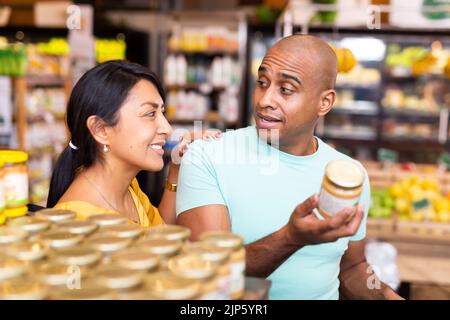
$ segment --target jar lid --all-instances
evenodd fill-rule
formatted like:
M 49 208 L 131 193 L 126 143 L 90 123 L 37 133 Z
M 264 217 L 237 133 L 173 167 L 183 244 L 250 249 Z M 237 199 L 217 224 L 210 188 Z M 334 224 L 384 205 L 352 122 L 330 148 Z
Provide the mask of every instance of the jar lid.
M 28 213 L 28 209 L 26 206 L 22 206 L 22 207 L 13 208 L 9 208 L 5 209 L 4 214 L 6 217 L 11 218 L 21 217 L 27 215 Z
M 43 258 L 47 255 L 48 251 L 48 246 L 43 243 L 39 242 L 22 242 L 16 243 L 11 245 L 6 248 L 6 253 L 10 256 L 22 261 L 34 261 L 39 260 Z
M 98 228 L 97 224 L 94 223 L 89 221 L 66 221 L 56 224 L 59 229 L 65 230 L 73 234 L 82 235 L 87 235 L 93 232 Z
M 104 253 L 115 252 L 126 248 L 131 244 L 132 240 L 127 238 L 121 238 L 116 236 L 104 235 L 99 234 L 89 239 L 88 243 L 91 247 Z
M 59 222 L 73 220 L 76 218 L 76 212 L 69 210 L 53 208 L 48 208 L 50 209 L 45 209 L 37 211 L 35 215 L 40 218 L 48 220 L 54 222 Z
M 26 152 L 17 150 L 0 150 L 0 159 L 5 163 L 20 163 L 28 161 L 28 155 Z
M 0 255 L 0 281 L 12 278 L 17 277 L 25 273 L 27 269 L 27 264 L 14 258 L 2 255 Z
M 133 288 L 143 283 L 144 273 L 139 271 L 120 267 L 116 266 L 109 266 L 97 270 L 95 274 L 95 282 L 102 286 L 112 289 L 124 289 Z
M 190 229 L 181 226 L 173 225 L 157 225 L 159 226 L 150 227 L 146 233 L 146 237 L 149 238 L 175 240 L 181 240 L 183 241 L 189 238 L 191 234 Z
M 102 257 L 102 253 L 90 247 L 84 246 L 68 248 L 58 250 L 53 258 L 56 261 L 66 265 L 88 266 L 99 262 Z
M 50 227 L 51 223 L 50 221 L 34 217 L 17 217 L 19 218 L 9 219 L 7 225 L 19 228 L 24 230 L 28 232 L 38 232 L 46 230 Z
M 195 279 L 202 280 L 207 279 L 213 276 L 217 269 L 217 264 L 210 261 L 206 261 L 201 259 L 197 254 L 183 254 L 169 259 L 168 264 L 168 269 L 174 274 L 180 277 L 190 279 Z
M 30 279 L 26 278 L 24 279 L 21 278 L 17 279 L 13 279 L 5 281 L 0 284 L 0 299 L 7 300 L 43 300 L 48 296 L 49 290 L 47 286 L 35 280 Z
M 237 235 L 230 232 L 222 231 L 209 231 L 211 232 L 206 232 L 199 236 L 199 240 L 204 241 L 223 248 L 227 248 L 235 250 L 239 248 L 244 244 L 242 238 Z
M 59 262 L 53 261 L 49 261 L 38 266 L 36 272 L 36 277 L 42 282 L 51 286 L 67 286 L 68 282 L 72 277 L 76 276 L 75 272 L 79 272 L 80 278 L 86 278 L 88 275 L 88 270 L 83 267 L 69 266 L 65 264 Z
M 83 236 L 73 234 L 67 231 L 61 230 L 52 230 L 44 233 L 39 236 L 39 239 L 47 243 L 50 247 L 55 249 L 71 247 L 79 243 L 83 240 Z
M 102 234 L 108 234 L 116 236 L 122 238 L 136 238 L 140 236 L 143 232 L 142 228 L 136 225 L 130 224 L 117 224 L 119 225 L 114 225 L 104 226 L 100 228 L 99 233 Z
M 120 300 L 158 300 L 158 298 L 152 295 L 149 291 L 145 290 L 134 290 L 130 292 L 119 292 L 117 295 L 117 299 Z
M 116 264 L 122 267 L 134 270 L 141 270 L 146 271 L 151 270 L 157 267 L 160 259 L 158 255 L 150 253 L 138 248 L 134 248 L 129 250 L 121 252 L 116 253 L 111 256 L 112 261 Z
M 0 228 L 0 244 L 10 244 L 24 240 L 29 234 L 25 231 L 19 228 L 15 227 L 7 226 L 5 226 Z
M 196 280 L 180 278 L 174 275 L 169 272 L 158 272 L 150 275 L 146 277 L 145 282 L 146 287 L 148 288 L 151 294 L 160 299 L 180 300 L 185 299 L 195 299 L 200 291 L 200 283 Z
M 357 164 L 351 161 L 345 160 L 335 160 L 328 163 L 325 170 L 325 174 L 331 182 L 339 186 L 346 188 L 354 188 L 358 187 L 362 185 L 364 180 L 364 173 L 361 167 Z
M 186 243 L 183 247 L 183 252 L 196 254 L 204 260 L 218 263 L 222 263 L 229 258 L 230 254 L 231 254 L 231 250 L 227 248 L 223 248 L 208 242 L 198 241 L 200 242 L 192 242 Z
M 89 217 L 88 216 L 88 220 L 93 222 L 100 226 L 107 226 L 112 225 L 123 224 L 128 223 L 128 219 L 118 214 L 96 214 L 98 215 L 93 215 Z
M 172 255 L 176 253 L 180 250 L 182 246 L 182 242 L 179 240 L 156 239 L 155 239 L 142 239 L 136 242 L 136 246 L 145 250 L 148 252 L 159 255 Z

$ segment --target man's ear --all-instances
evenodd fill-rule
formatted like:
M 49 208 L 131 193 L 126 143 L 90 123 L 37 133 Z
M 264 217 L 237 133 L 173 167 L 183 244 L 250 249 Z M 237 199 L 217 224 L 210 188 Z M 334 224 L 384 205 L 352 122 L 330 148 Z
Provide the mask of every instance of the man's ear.
M 100 118 L 98 116 L 92 115 L 93 116 L 89 116 L 86 122 L 87 127 L 91 134 L 94 138 L 96 142 L 102 145 L 109 145 L 108 132 L 106 123 Z
M 325 116 L 331 109 L 332 108 L 336 98 L 336 91 L 332 89 L 324 91 L 323 91 L 320 96 L 319 104 L 320 102 L 318 116 Z

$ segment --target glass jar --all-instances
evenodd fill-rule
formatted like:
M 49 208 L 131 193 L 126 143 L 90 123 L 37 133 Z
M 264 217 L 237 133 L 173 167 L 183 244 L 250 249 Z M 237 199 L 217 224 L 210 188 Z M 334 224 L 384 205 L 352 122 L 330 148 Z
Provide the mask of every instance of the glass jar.
M 237 235 L 230 232 L 218 231 L 210 231 L 212 232 L 207 232 L 201 235 L 199 239 L 204 242 L 209 243 L 221 248 L 231 249 L 231 253 L 228 262 L 230 270 L 230 282 L 229 295 L 232 300 L 243 298 L 245 287 L 245 250 L 242 238 Z
M 145 250 L 145 251 L 160 256 L 160 264 L 159 266 L 160 270 L 165 270 L 167 267 L 167 263 L 169 258 L 177 254 L 180 250 L 182 246 L 182 242 L 179 240 L 155 239 L 141 239 L 136 242 L 136 247 Z
M 22 275 L 26 273 L 28 268 L 28 264 L 26 262 L 7 256 L 0 254 L 0 283 L 4 280 L 10 279 L 21 276 Z
M 28 202 L 29 193 L 28 172 L 27 162 L 28 160 L 28 155 L 26 152 L 15 150 L 0 150 L 0 160 L 4 163 L 3 174 L 4 191 L 6 208 L 5 213 L 7 217 L 14 217 L 24 215 L 28 212 L 26 206 Z
M 109 255 L 113 253 L 124 249 L 130 246 L 132 240 L 127 238 L 122 238 L 115 236 L 106 235 L 98 234 L 93 235 L 95 236 L 90 237 L 86 243 L 89 246 L 101 252 L 105 255 Z
M 95 273 L 93 277 L 95 283 L 102 287 L 105 287 L 111 289 L 123 291 L 129 291 L 134 289 L 142 284 L 144 277 L 144 273 L 140 271 L 124 268 L 117 266 L 105 265 L 98 268 Z
M 13 279 L 0 283 L 0 300 L 42 300 L 47 297 L 49 292 L 49 288 L 45 285 L 35 280 L 27 278 L 20 278 L 16 279 Z
M 56 224 L 56 225 L 58 229 L 67 231 L 73 234 L 86 236 L 91 234 L 98 229 L 98 225 L 94 223 L 89 221 L 64 221 L 62 222 Z
M 69 232 L 62 230 L 52 230 L 46 232 L 39 235 L 39 240 L 43 241 L 53 249 L 59 249 L 73 247 L 80 243 L 83 239 L 83 236 L 73 234 Z
M 226 300 L 230 299 L 231 278 L 231 274 L 230 267 L 228 261 L 232 251 L 227 248 L 222 248 L 217 246 L 210 243 L 200 241 L 198 242 L 189 242 L 183 245 L 183 252 L 196 254 L 202 259 L 206 261 L 210 261 L 216 263 L 218 266 L 215 278 L 216 278 L 219 291 L 219 295 L 216 296 L 215 300 Z
M 55 223 L 74 220 L 76 217 L 76 212 L 70 210 L 53 208 L 50 208 L 46 209 L 40 210 L 35 213 L 35 216 L 38 218 L 44 219 Z
M 4 164 L 2 160 L 0 158 L 0 225 L 4 224 L 6 217 L 5 211 L 6 207 L 6 198 L 4 184 Z
M 98 230 L 98 234 L 107 234 L 119 237 L 120 238 L 128 238 L 133 239 L 137 238 L 143 233 L 143 229 L 137 225 L 133 224 L 116 224 L 118 225 L 113 225 L 103 226 Z
M 40 281 L 45 284 L 58 289 L 66 289 L 72 286 L 74 287 L 90 275 L 90 271 L 85 267 L 81 267 L 77 266 L 69 265 L 52 260 L 43 263 L 37 264 L 35 270 L 35 277 Z M 84 280 L 83 283 L 84 286 Z
M 318 211 L 326 220 L 346 207 L 357 207 L 363 187 L 364 177 L 364 172 L 360 166 L 352 161 L 344 160 L 336 160 L 328 163 L 326 167 L 319 198 Z
M 200 284 L 198 281 L 189 279 L 179 278 L 167 271 L 160 272 L 154 273 L 146 277 L 145 282 L 145 286 L 147 290 L 148 288 L 150 294 L 158 299 L 167 300 L 188 300 L 196 299 L 200 292 Z
M 160 258 L 159 256 L 145 251 L 145 250 L 137 248 L 132 248 L 124 251 L 115 253 L 116 254 L 111 255 L 111 261 L 115 264 L 122 267 L 134 270 L 146 271 L 146 272 L 154 270 L 158 267 Z
M 51 227 L 51 222 L 47 220 L 34 217 L 17 217 L 19 218 L 10 219 L 8 220 L 7 225 L 13 227 L 21 229 L 29 233 L 31 234 L 29 235 L 34 235 L 47 230 Z
M 0 246 L 5 245 L 9 245 L 11 244 L 20 242 L 26 239 L 29 235 L 29 233 L 19 228 L 9 226 L 5 226 L 0 228 Z
M 106 226 L 122 224 L 124 224 L 128 223 L 128 219 L 118 214 L 96 214 L 98 215 L 93 215 L 88 217 L 88 220 L 93 222 L 97 224 L 99 227 Z
M 177 240 L 184 241 L 189 238 L 191 233 L 189 229 L 185 227 L 174 225 L 160 225 L 158 226 L 150 227 L 146 233 L 146 237 L 152 239 L 158 239 Z
M 6 254 L 19 260 L 24 261 L 37 261 L 42 259 L 47 256 L 49 250 L 48 246 L 43 243 L 39 242 L 31 242 L 25 241 L 27 242 L 21 242 L 10 245 L 5 248 Z
M 78 247 L 67 248 L 58 250 L 52 258 L 52 260 L 66 265 L 87 266 L 92 266 L 96 264 L 101 260 L 102 256 L 101 252 L 92 248 L 85 246 L 76 246 Z

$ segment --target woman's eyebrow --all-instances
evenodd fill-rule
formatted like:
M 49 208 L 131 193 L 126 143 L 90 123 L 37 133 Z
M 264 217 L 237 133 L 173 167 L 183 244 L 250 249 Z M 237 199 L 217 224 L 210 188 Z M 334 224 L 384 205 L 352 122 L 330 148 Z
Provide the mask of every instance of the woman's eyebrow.
M 153 107 L 154 109 L 158 109 L 160 107 L 162 108 L 166 105 L 162 104 L 161 105 L 155 102 L 149 101 L 145 101 L 147 102 L 142 103 L 140 107 L 144 106 L 145 105 L 149 105 Z

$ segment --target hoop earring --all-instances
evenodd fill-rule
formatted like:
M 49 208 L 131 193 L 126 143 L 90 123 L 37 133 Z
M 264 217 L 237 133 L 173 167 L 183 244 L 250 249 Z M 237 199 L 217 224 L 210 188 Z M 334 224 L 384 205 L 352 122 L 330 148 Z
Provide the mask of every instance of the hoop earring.
M 103 150 L 104 153 L 106 153 L 110 150 L 109 149 L 108 145 L 104 145 Z

